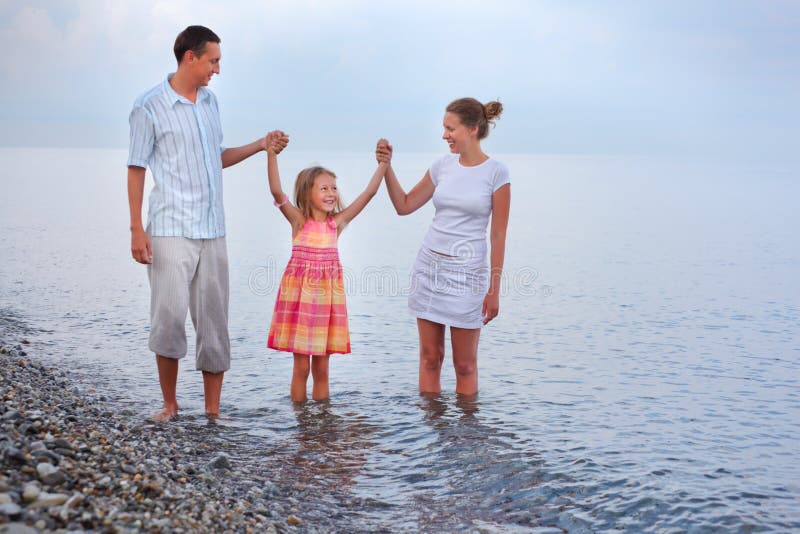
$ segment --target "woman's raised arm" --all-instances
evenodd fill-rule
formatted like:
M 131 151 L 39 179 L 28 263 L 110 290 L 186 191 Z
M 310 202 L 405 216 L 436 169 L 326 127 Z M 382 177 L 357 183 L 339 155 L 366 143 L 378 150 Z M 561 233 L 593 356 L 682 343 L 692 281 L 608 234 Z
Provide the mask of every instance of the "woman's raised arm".
M 394 207 L 398 215 L 406 215 L 414 212 L 426 203 L 432 198 L 435 188 L 428 171 L 424 176 L 412 189 L 409 193 L 406 193 L 400 184 L 394 171 L 391 165 L 392 147 L 386 140 L 380 140 L 376 149 L 376 157 L 379 162 L 386 161 L 389 165 L 386 171 L 385 180 L 389 196 Z

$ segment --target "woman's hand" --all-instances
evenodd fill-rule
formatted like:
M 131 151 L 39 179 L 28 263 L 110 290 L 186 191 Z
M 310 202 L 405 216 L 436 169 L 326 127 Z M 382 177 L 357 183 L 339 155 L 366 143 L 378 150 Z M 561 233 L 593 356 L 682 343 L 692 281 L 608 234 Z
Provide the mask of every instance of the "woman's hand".
M 483 322 L 484 325 L 488 323 L 499 314 L 499 294 L 496 292 L 489 292 L 484 299 L 482 308 Z
M 387 139 L 380 139 L 377 144 L 375 153 L 376 159 L 379 164 L 384 163 L 390 164 L 393 150 Z

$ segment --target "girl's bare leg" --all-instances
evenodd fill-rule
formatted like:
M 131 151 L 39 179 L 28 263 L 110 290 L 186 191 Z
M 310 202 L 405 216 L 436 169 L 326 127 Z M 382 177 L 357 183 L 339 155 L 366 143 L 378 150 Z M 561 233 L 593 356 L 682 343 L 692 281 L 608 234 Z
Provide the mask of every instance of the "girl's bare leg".
M 294 365 L 290 391 L 290 397 L 293 402 L 305 402 L 307 399 L 307 380 L 309 375 L 310 367 L 309 361 L 310 357 L 309 355 L 294 353 Z
M 419 387 L 421 393 L 441 393 L 440 375 L 444 356 L 444 339 L 445 329 L 444 325 L 423 319 L 417 319 L 420 342 Z
M 312 366 L 311 370 L 313 377 L 313 381 L 312 398 L 317 401 L 324 400 L 329 398 L 329 355 L 317 356 L 312 356 Z

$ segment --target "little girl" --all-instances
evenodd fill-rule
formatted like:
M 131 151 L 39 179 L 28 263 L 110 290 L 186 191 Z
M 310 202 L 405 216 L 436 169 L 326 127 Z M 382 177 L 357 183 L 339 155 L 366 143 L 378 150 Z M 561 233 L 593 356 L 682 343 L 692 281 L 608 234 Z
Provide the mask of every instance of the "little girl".
M 363 192 L 346 208 L 342 206 L 336 183 L 336 174 L 322 167 L 316 166 L 301 170 L 296 179 L 293 205 L 282 190 L 276 156 L 288 142 L 288 136 L 278 130 L 268 134 L 266 140 L 268 156 L 268 181 L 276 206 L 291 224 L 293 241 L 292 254 L 281 281 L 268 338 L 268 348 L 294 353 L 294 366 L 290 392 L 292 402 L 303 402 L 307 400 L 306 385 L 310 369 L 313 376 L 313 400 L 322 400 L 329 397 L 328 371 L 329 355 L 333 353 L 350 354 L 350 342 L 342 271 L 337 248 L 337 239 L 343 228 L 358 215 L 377 192 L 387 167 L 387 162 L 381 162 Z

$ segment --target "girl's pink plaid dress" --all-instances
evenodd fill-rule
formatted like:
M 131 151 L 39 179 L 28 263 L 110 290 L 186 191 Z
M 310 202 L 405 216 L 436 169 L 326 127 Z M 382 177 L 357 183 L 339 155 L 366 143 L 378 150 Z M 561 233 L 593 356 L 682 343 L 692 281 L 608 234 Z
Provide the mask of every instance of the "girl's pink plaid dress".
M 268 348 L 310 355 L 321 355 L 350 352 L 350 342 L 342 270 L 337 247 L 337 228 L 334 219 L 330 217 L 325 221 L 307 220 L 293 240 L 292 254 L 282 278 L 268 338 Z

